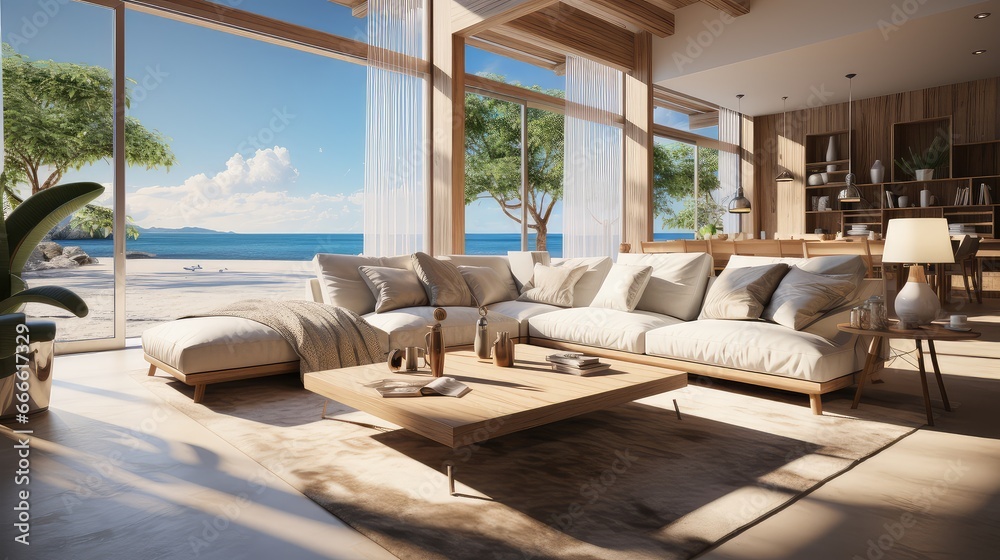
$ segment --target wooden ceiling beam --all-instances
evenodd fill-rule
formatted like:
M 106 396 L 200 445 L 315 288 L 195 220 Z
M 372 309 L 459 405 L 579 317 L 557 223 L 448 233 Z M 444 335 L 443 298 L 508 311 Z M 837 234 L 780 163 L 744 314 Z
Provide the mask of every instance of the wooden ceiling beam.
M 559 52 L 589 58 L 626 72 L 631 71 L 635 60 L 635 47 L 634 34 L 630 31 L 606 22 L 600 18 L 564 4 L 558 4 L 511 21 L 496 29 L 496 33 L 521 41 Z
M 569 5 L 594 15 L 610 21 L 622 21 L 660 37 L 666 37 L 674 34 L 674 14 L 659 6 L 645 0 L 563 0 Z
M 362 42 L 238 9 L 202 0 L 128 0 L 125 5 L 130 9 L 225 32 L 342 60 L 364 64 L 368 58 L 368 45 Z M 430 71 L 428 61 L 416 61 L 417 65 L 424 74 Z
M 733 17 L 736 17 L 748 14 L 750 10 L 748 0 L 700 0 L 705 4 L 722 11 Z
M 693 3 L 696 3 L 700 0 L 646 0 L 647 2 L 665 10 L 672 11 L 684 7 Z
M 329 0 L 333 3 L 347 7 L 352 10 L 352 15 L 357 18 L 363 18 L 367 16 L 368 10 L 368 4 L 367 0 Z
M 455 0 L 452 9 L 452 30 L 453 34 L 467 37 L 475 35 L 487 30 L 558 3 L 558 0 Z
M 485 33 L 478 36 L 467 38 L 466 44 L 473 47 L 550 70 L 558 73 L 559 68 L 565 66 L 565 55 L 547 49 L 543 49 L 536 46 L 493 34 L 488 35 Z

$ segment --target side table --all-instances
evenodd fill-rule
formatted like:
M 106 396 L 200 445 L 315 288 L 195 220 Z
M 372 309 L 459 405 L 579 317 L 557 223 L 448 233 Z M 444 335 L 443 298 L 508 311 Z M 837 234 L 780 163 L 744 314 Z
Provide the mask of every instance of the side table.
M 959 331 L 932 324 L 918 327 L 914 329 L 901 329 L 894 325 L 884 330 L 854 328 L 848 323 L 842 323 L 837 325 L 840 331 L 866 336 L 872 336 L 873 340 L 860 378 L 852 407 L 853 410 L 858 407 L 866 380 L 874 370 L 879 358 L 879 349 L 883 341 L 890 339 L 907 339 L 915 342 L 921 384 L 923 393 L 928 425 L 934 426 L 925 368 L 922 341 L 926 341 L 937 382 L 946 412 L 951 409 L 940 371 L 934 345 L 934 341 L 957 341 L 974 339 L 980 337 L 981 333 L 970 331 Z

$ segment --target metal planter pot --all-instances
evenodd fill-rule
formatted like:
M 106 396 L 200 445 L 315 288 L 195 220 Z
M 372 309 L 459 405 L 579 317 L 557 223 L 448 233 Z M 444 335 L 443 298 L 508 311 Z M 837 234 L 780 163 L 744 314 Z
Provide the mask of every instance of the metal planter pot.
M 52 321 L 27 320 L 29 343 L 28 368 L 20 370 L 28 372 L 25 380 L 23 373 L 18 375 L 17 365 L 25 363 L 23 358 L 19 361 L 13 356 L 0 360 L 0 367 L 4 373 L 16 372 L 0 380 L 0 421 L 12 420 L 25 409 L 17 410 L 19 405 L 27 404 L 27 415 L 47 410 L 50 401 L 54 352 L 55 325 Z M 27 402 L 17 395 L 23 392 L 27 393 Z

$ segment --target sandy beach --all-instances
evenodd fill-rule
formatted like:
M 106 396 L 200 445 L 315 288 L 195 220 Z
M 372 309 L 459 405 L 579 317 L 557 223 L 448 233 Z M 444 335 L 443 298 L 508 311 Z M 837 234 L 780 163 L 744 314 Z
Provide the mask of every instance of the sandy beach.
M 189 314 L 205 312 L 221 305 L 244 299 L 304 299 L 306 295 L 306 281 L 314 276 L 311 261 L 207 260 L 135 259 L 126 261 L 126 337 L 138 337 L 146 328 Z M 90 314 L 82 320 L 59 308 L 30 303 L 25 310 L 30 317 L 55 320 L 58 327 L 58 341 L 71 341 L 113 337 L 114 266 L 110 259 L 102 259 L 101 263 L 76 268 L 25 273 L 24 278 L 30 286 L 56 285 L 69 288 L 84 298 L 90 308 Z M 192 272 L 183 268 L 201 264 L 202 269 Z

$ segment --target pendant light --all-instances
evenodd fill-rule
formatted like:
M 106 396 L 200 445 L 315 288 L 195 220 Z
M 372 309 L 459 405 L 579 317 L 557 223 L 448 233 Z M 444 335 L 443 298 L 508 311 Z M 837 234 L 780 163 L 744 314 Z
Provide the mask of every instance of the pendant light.
M 738 188 L 735 196 L 730 202 L 728 209 L 730 213 L 744 214 L 751 212 L 751 204 L 748 198 L 744 196 L 743 181 L 742 158 L 743 115 L 741 108 L 741 101 L 745 94 L 738 94 L 737 97 L 739 105 L 738 116 L 739 138 L 738 165 Z
M 856 184 L 856 177 L 853 171 L 852 149 L 853 127 L 853 78 L 857 75 L 852 73 L 845 76 L 849 79 L 849 134 L 848 151 L 849 169 L 845 179 L 846 187 L 840 191 L 837 197 L 839 201 L 848 203 L 859 202 L 862 200 L 861 194 Z
M 781 150 L 779 145 L 779 165 L 783 170 L 776 176 L 775 181 L 778 182 L 790 182 L 794 180 L 794 176 L 790 173 L 788 169 L 782 165 L 783 161 Z M 782 97 L 783 103 L 782 134 L 782 138 L 787 138 L 786 131 L 786 122 L 787 118 L 786 105 L 787 96 Z

